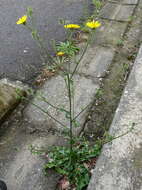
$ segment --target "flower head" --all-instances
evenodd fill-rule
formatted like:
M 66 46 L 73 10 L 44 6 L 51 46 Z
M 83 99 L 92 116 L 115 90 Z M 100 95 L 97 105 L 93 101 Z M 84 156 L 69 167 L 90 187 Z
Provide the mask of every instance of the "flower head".
M 72 29 L 76 29 L 80 28 L 80 26 L 76 24 L 66 24 L 68 25 L 64 25 L 64 28 Z
M 19 19 L 16 23 L 16 24 L 20 25 L 18 24 L 25 24 L 27 20 L 27 15 L 25 15 L 20 18 Z
M 88 22 L 87 21 L 86 26 L 92 29 L 93 29 L 97 28 L 101 26 L 101 23 L 98 21 L 96 21 L 92 20 L 94 21 Z
M 66 54 L 65 53 L 61 51 L 60 51 L 59 52 L 58 51 L 56 55 L 58 56 L 62 56 Z

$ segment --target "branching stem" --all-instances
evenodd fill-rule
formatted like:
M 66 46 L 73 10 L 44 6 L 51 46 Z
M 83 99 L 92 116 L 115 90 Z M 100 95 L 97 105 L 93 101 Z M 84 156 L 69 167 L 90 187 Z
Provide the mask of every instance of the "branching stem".
M 91 32 L 88 38 L 87 42 L 82 54 L 81 55 L 79 59 L 76 63 L 76 65 L 71 75 L 71 80 L 72 78 L 76 72 L 77 68 L 78 68 L 79 64 L 84 56 L 86 52 L 89 45 L 90 41 L 92 37 L 92 33 Z

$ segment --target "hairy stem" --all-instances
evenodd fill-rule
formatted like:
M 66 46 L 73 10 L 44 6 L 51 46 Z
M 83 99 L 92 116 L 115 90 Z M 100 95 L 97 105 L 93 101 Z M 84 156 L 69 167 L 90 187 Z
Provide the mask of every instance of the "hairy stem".
M 80 63 L 86 52 L 89 45 L 90 41 L 92 37 L 92 33 L 91 32 L 88 38 L 87 42 L 82 54 L 81 55 L 79 59 L 76 63 L 76 65 L 71 75 L 71 80 L 74 74 L 75 74 L 78 67 Z
M 42 96 L 40 96 L 41 100 L 43 101 L 53 108 L 60 111 L 61 109 L 61 108 L 54 105 L 49 102 L 48 102 L 46 98 Z M 69 112 L 65 109 L 64 108 L 65 112 Z
M 48 49 L 46 49 L 43 43 L 43 40 L 39 35 L 37 31 L 37 29 L 36 31 L 33 27 L 26 24 L 25 26 L 26 26 L 28 30 L 32 33 L 32 36 L 37 43 L 39 47 L 41 50 L 41 52 L 42 50 L 44 54 L 48 56 L 51 61 L 53 62 L 53 59 L 51 55 L 50 54 L 49 52 L 48 54 Z M 42 54 L 41 56 L 44 60 L 45 64 L 46 62 L 45 56 L 44 58 Z M 33 36 L 33 32 L 35 32 L 34 34 Z
M 72 123 L 72 102 L 71 87 L 71 83 L 70 79 L 71 81 L 70 76 L 71 75 L 67 74 L 68 87 L 68 91 L 69 105 L 70 119 L 70 124 L 69 128 L 70 126 L 70 131 L 69 135 L 70 139 L 70 164 L 72 164 L 72 160 L 73 150 L 73 135 L 72 126 L 73 128 Z
M 33 105 L 41 111 L 47 115 L 52 119 L 59 124 L 64 127 L 67 127 L 65 125 L 54 117 L 47 111 L 42 108 L 36 104 L 32 102 L 30 103 Z M 21 98 L 24 100 L 29 101 L 27 98 L 22 96 Z
M 73 121 L 75 121 L 85 110 L 91 106 L 91 103 L 89 104 L 80 111 L 72 120 Z

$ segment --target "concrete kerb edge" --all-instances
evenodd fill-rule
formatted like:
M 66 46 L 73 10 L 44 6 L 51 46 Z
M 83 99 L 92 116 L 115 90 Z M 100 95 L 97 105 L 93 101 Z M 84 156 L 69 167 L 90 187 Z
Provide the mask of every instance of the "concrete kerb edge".
M 26 85 L 19 81 L 10 81 L 9 79 L 5 78 L 4 78 L 0 80 L 0 85 L 1 89 L 0 87 L 1 92 L 0 99 L 1 103 L 0 108 L 0 122 L 3 122 L 5 117 L 6 116 L 15 109 L 15 108 L 20 102 L 16 95 L 16 89 L 19 89 L 21 95 L 25 95 L 25 94 L 27 90 L 28 89 L 29 89 L 28 85 Z
M 11 81 L 11 80 L 7 78 L 4 78 L 0 80 L 0 84 L 2 84 L 10 86 L 16 89 L 17 88 L 23 91 L 25 91 L 29 89 L 29 86 L 28 85 L 23 83 L 20 81 Z

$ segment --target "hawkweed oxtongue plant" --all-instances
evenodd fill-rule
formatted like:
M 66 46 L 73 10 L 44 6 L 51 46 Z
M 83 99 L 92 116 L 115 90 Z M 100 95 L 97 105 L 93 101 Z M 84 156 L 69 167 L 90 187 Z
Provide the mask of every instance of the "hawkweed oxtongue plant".
M 65 42 L 61 42 L 56 44 L 54 43 L 55 56 L 51 56 L 48 52 L 49 52 L 45 47 L 42 39 L 36 29 L 33 19 L 33 12 L 31 8 L 28 8 L 27 13 L 17 21 L 18 26 L 20 24 L 26 27 L 30 31 L 33 38 L 37 43 L 41 50 L 43 58 L 49 57 L 52 65 L 53 65 L 60 69 L 66 85 L 67 90 L 68 102 L 68 109 L 64 109 L 63 107 L 58 107 L 49 102 L 46 98 L 41 95 L 36 97 L 43 101 L 54 109 L 65 113 L 66 118 L 69 124 L 68 129 L 67 137 L 69 141 L 69 148 L 61 147 L 57 147 L 49 154 L 51 158 L 49 162 L 46 166 L 48 169 L 53 167 L 60 173 L 67 176 L 71 185 L 73 182 L 78 190 L 83 188 L 88 182 L 89 176 L 88 169 L 80 164 L 90 158 L 95 157 L 100 153 L 100 147 L 96 146 L 89 151 L 88 143 L 84 141 L 78 144 L 75 135 L 74 137 L 73 129 L 79 125 L 77 118 L 90 106 L 88 105 L 79 112 L 80 113 L 75 114 L 74 99 L 74 76 L 82 59 L 84 56 L 91 41 L 93 36 L 96 29 L 101 26 L 100 22 L 92 20 L 85 23 L 85 27 L 87 27 L 89 32 L 88 40 L 87 40 L 83 50 L 79 55 L 79 58 L 77 58 L 77 54 L 79 51 L 79 49 L 75 43 L 75 39 L 73 39 L 73 35 L 76 30 L 81 30 L 82 26 L 73 23 L 67 24 L 64 23 L 63 26 L 66 31 L 67 35 L 67 39 Z M 61 121 L 60 121 L 53 115 L 48 111 L 45 110 L 41 107 L 37 105 L 33 102 L 31 102 L 33 105 L 46 114 L 56 122 L 60 125 L 65 128 L 67 126 Z M 71 69 L 72 60 L 74 61 L 75 65 L 73 69 Z M 27 99 L 25 96 L 23 99 Z M 65 63 L 67 65 L 64 67 Z

